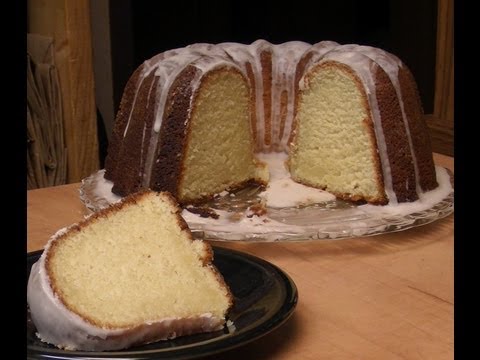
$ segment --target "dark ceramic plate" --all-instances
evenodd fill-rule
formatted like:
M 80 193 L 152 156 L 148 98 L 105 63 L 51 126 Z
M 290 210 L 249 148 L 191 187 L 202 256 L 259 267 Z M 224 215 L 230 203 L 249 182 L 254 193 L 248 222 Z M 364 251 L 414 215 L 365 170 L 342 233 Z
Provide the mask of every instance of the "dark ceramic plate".
M 225 326 L 222 331 L 181 337 L 173 340 L 158 342 L 143 346 L 133 347 L 123 351 L 103 352 L 86 352 L 61 350 L 40 341 L 35 334 L 35 327 L 32 321 L 27 306 L 27 351 L 28 359 L 103 359 L 107 358 L 138 359 L 191 359 L 221 352 L 246 344 L 263 336 L 280 326 L 291 316 L 296 305 L 298 297 L 296 286 L 289 276 L 276 266 L 262 259 L 243 253 L 223 248 L 214 247 L 215 258 L 214 262 L 230 287 L 235 297 L 235 304 L 229 316 L 234 326 Z M 43 251 L 38 251 L 27 254 L 27 281 L 31 267 L 38 259 Z

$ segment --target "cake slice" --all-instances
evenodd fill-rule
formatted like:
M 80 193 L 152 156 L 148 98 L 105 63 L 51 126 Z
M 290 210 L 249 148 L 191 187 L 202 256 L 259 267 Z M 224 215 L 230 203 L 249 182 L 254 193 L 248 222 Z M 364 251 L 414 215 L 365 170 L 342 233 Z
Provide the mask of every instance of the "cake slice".
M 128 196 L 121 202 L 94 214 L 85 220 L 58 232 L 49 240 L 39 261 L 33 265 L 28 283 L 27 298 L 38 337 L 43 341 L 64 349 L 93 351 L 114 350 L 195 333 L 215 331 L 223 328 L 227 314 L 233 303 L 233 297 L 223 278 L 212 263 L 213 251 L 209 244 L 200 240 L 194 240 L 174 198 L 167 193 L 159 193 L 148 190 Z

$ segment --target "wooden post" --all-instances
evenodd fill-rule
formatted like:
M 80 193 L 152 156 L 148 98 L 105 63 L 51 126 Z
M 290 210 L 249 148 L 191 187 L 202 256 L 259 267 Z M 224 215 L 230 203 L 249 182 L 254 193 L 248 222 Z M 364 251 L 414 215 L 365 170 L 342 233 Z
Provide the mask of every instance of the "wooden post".
M 28 32 L 54 37 L 55 49 L 55 64 L 58 69 L 62 98 L 63 111 L 68 172 L 67 179 L 68 183 L 77 182 L 99 169 L 96 109 L 94 91 L 90 19 L 90 9 L 88 0 L 77 0 L 73 1 L 65 0 L 28 0 L 27 6 L 28 12 Z
M 452 156 L 454 152 L 454 81 L 453 27 L 454 25 L 453 6 L 453 0 L 438 0 L 437 17 L 437 37 L 435 85 L 434 112 L 426 117 L 430 131 L 432 142 L 433 151 Z

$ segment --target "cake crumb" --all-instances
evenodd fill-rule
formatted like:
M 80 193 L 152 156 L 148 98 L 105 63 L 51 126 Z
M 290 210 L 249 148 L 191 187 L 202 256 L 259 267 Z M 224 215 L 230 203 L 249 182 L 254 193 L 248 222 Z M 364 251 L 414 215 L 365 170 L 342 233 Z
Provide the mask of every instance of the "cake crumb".
M 219 215 L 212 209 L 207 207 L 201 207 L 187 206 L 186 209 L 187 210 L 192 213 L 198 215 L 203 218 L 209 218 L 218 219 Z
M 246 216 L 250 218 L 254 216 L 259 216 L 259 217 L 266 214 L 267 212 L 267 208 L 265 203 L 264 202 L 260 202 L 262 203 L 255 204 L 249 207 L 248 208 L 246 212 Z

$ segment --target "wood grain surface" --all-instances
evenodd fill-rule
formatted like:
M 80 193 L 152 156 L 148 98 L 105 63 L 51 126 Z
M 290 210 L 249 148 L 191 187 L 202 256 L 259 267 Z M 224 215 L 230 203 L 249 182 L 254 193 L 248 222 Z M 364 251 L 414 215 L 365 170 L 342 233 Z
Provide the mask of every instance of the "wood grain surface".
M 213 245 L 239 250 L 265 259 L 277 265 L 290 275 L 298 287 L 299 301 L 292 318 L 280 328 L 254 342 L 212 357 L 216 359 L 437 359 L 453 359 L 454 347 L 453 325 L 454 295 L 454 219 L 451 215 L 433 223 L 404 231 L 369 237 L 341 240 L 316 240 L 292 243 L 284 242 L 278 243 L 212 242 Z M 28 191 L 28 242 L 27 251 L 40 250 L 51 235 L 60 228 L 82 219 L 87 212 L 78 197 L 79 183 Z M 435 163 L 453 170 L 454 159 L 446 156 L 435 154 Z
M 65 134 L 65 144 L 67 148 L 68 174 L 67 183 L 77 182 L 99 169 L 96 105 L 95 106 L 90 20 L 90 6 L 88 0 L 71 1 L 61 0 L 40 1 L 28 0 L 27 5 L 28 13 L 27 20 L 29 32 L 49 36 L 54 39 L 55 53 L 55 64 L 58 70 L 62 96 L 62 103 Z

